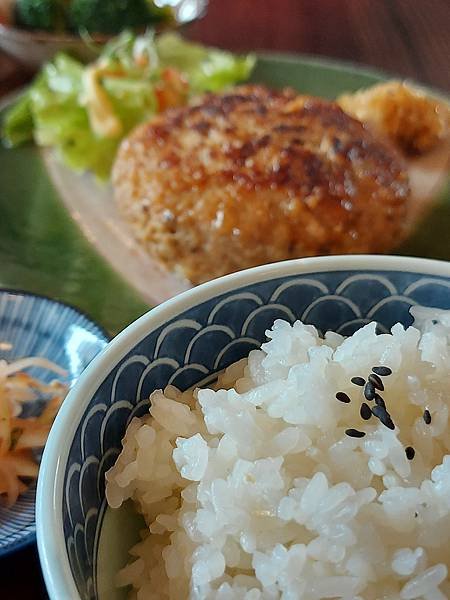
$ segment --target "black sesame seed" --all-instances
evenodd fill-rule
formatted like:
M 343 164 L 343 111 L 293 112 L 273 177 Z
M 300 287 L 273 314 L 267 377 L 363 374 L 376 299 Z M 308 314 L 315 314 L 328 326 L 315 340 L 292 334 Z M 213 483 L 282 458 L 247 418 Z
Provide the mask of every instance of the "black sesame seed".
M 365 382 L 364 378 L 356 376 L 351 378 L 351 382 L 356 385 L 361 386 L 361 387 L 365 385 L 366 382 Z
M 377 366 L 372 368 L 372 371 L 377 375 L 384 377 L 384 376 L 388 376 L 392 374 L 392 370 L 388 367 L 384 366 Z
M 378 394 L 375 394 L 374 399 L 375 403 L 379 406 L 386 408 L 386 406 L 385 402 L 382 397 Z
M 337 392 L 336 395 L 336 399 L 344 403 L 350 403 L 351 401 L 350 397 L 345 393 L 343 392 Z
M 391 430 L 395 430 L 395 425 L 392 420 L 390 416 L 388 416 L 386 420 L 381 422 L 387 427 L 387 428 Z
M 363 420 L 369 420 L 371 417 L 372 413 L 370 408 L 367 404 L 363 402 L 361 405 L 360 410 L 360 415 Z
M 372 383 L 375 388 L 381 391 L 384 391 L 384 387 L 383 383 L 381 379 L 378 375 L 372 373 L 372 374 L 369 375 L 368 380 Z
M 364 389 L 364 395 L 367 400 L 372 401 L 374 398 L 376 393 L 375 388 L 372 383 L 369 381 L 365 384 Z
M 378 405 L 371 408 L 371 412 L 379 419 L 381 423 L 391 430 L 395 430 L 395 426 L 389 414 L 384 407 Z
M 413 460 L 413 459 L 415 455 L 415 451 L 413 447 L 409 446 L 405 448 L 405 450 L 406 456 L 408 460 Z
M 347 436 L 357 438 L 361 438 L 365 436 L 366 435 L 365 432 L 360 431 L 352 428 L 348 429 L 345 432 Z
M 431 415 L 428 409 L 426 409 L 423 414 L 423 418 L 424 422 L 428 425 L 430 424 L 432 419 L 431 420 Z
M 386 412 L 386 409 L 383 407 L 377 405 L 372 407 L 371 406 L 371 411 L 374 416 L 378 418 Z

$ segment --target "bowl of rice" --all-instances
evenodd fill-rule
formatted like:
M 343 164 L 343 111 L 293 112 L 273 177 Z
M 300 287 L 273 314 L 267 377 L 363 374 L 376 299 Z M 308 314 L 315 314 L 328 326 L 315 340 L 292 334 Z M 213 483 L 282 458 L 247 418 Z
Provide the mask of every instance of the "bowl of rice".
M 440 600 L 450 597 L 450 430 L 448 426 L 450 371 L 450 263 L 413 258 L 378 256 L 337 256 L 296 260 L 251 269 L 201 285 L 153 309 L 119 334 L 86 370 L 60 410 L 45 449 L 38 485 L 37 506 L 38 549 L 50 598 L 115 599 L 275 600 L 362 599 Z

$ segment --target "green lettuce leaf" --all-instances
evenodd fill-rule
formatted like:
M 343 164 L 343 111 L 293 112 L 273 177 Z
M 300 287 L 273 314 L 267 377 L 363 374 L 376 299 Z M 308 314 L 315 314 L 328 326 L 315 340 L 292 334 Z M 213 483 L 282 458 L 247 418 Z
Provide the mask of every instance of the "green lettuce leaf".
M 37 81 L 32 86 L 29 93 L 34 126 L 34 139 L 38 145 L 54 148 L 65 164 L 77 171 L 91 170 L 102 180 L 108 177 L 119 140 L 99 137 L 92 131 L 87 111 L 82 104 L 83 80 L 84 66 L 65 54 L 58 54 L 52 62 L 45 66 Z
M 31 107 L 30 94 L 25 92 L 7 112 L 4 120 L 2 133 L 4 142 L 8 147 L 13 147 L 33 139 L 33 131 L 34 125 Z
M 256 59 L 253 55 L 237 56 L 229 52 L 207 47 L 184 40 L 181 36 L 173 33 L 168 33 L 157 38 L 155 42 L 160 62 L 163 67 L 176 67 L 186 75 L 191 85 L 192 93 L 198 93 L 209 91 L 216 92 L 236 83 L 246 80 L 250 75 L 255 64 Z

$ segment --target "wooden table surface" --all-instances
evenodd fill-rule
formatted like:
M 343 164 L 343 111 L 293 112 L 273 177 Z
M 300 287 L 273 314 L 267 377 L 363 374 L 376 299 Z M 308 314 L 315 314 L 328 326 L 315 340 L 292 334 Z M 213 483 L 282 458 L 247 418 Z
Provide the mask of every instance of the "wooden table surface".
M 210 0 L 209 12 L 202 20 L 190 27 L 187 33 L 191 38 L 205 43 L 235 50 L 262 49 L 316 54 L 362 63 L 448 91 L 450 90 L 450 0 Z M 35 546 L 0 561 L 1 586 L 0 600 L 33 600 L 46 598 Z M 16 63 L 0 52 L 0 97 L 26 82 L 31 77 Z

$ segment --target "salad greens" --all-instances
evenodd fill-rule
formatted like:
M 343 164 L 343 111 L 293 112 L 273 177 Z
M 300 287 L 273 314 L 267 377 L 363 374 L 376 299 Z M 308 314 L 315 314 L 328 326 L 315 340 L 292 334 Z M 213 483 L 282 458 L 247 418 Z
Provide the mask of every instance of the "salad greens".
M 53 147 L 68 166 L 78 171 L 92 170 L 100 179 L 107 179 L 120 141 L 133 127 L 166 108 L 186 104 L 191 96 L 207 91 L 218 91 L 230 85 L 248 78 L 256 60 L 251 56 L 239 57 L 227 52 L 206 47 L 186 41 L 177 34 L 169 33 L 155 37 L 149 32 L 140 36 L 125 32 L 106 46 L 96 61 L 85 66 L 62 52 L 45 66 L 30 87 L 7 113 L 2 128 L 3 141 L 11 147 L 33 139 L 40 146 Z

